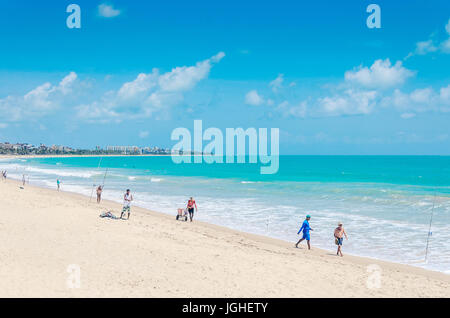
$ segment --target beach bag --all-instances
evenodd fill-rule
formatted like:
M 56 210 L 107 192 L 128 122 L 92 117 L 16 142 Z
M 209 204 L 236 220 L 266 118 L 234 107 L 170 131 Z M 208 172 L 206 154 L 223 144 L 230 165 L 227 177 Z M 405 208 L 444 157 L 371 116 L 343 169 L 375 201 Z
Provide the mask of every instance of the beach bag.
M 109 211 L 107 212 L 105 212 L 99 215 L 99 217 L 104 218 L 118 219 L 118 217 L 117 217 Z

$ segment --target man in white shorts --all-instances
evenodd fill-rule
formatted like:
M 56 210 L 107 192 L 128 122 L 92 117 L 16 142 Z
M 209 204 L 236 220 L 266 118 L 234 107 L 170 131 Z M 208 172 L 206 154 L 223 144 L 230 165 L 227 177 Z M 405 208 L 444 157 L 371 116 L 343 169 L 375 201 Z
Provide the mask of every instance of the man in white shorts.
M 133 197 L 131 193 L 130 194 L 130 189 L 127 189 L 125 195 L 124 193 L 124 197 L 123 210 L 122 210 L 120 218 L 122 219 L 122 217 L 126 211 L 128 213 L 127 220 L 129 219 L 130 213 L 131 201 L 133 201 Z

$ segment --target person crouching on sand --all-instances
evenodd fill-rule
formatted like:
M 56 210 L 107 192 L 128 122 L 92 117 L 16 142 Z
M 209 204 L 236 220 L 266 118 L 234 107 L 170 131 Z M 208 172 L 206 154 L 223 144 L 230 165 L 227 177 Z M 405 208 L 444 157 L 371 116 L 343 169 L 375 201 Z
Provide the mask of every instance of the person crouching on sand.
M 133 197 L 131 193 L 130 194 L 130 189 L 127 189 L 125 195 L 124 193 L 124 197 L 123 210 L 122 210 L 120 218 L 122 219 L 123 215 L 127 212 L 128 212 L 127 220 L 128 220 L 130 216 L 130 212 L 131 202 L 133 201 Z
M 311 249 L 310 244 L 310 231 L 313 231 L 309 224 L 309 221 L 311 217 L 310 215 L 307 215 L 306 218 L 303 223 L 297 234 L 300 234 L 300 232 L 303 232 L 303 236 L 302 237 L 295 245 L 296 248 L 298 248 L 298 244 L 305 240 L 307 241 L 308 249 Z
M 334 230 L 335 244 L 338 246 L 337 251 L 337 255 L 343 256 L 342 251 L 343 239 L 344 235 L 347 240 L 348 240 L 347 234 L 345 231 L 341 222 L 339 222 L 338 227 Z

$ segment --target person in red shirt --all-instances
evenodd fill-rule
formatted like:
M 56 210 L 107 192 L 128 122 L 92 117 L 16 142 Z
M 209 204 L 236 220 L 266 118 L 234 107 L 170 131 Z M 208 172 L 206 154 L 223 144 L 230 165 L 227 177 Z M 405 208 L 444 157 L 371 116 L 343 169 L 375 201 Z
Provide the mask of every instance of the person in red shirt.
M 189 213 L 190 221 L 192 222 L 194 214 L 194 208 L 195 206 L 195 210 L 198 211 L 197 206 L 195 201 L 192 196 L 187 204 L 187 209 Z

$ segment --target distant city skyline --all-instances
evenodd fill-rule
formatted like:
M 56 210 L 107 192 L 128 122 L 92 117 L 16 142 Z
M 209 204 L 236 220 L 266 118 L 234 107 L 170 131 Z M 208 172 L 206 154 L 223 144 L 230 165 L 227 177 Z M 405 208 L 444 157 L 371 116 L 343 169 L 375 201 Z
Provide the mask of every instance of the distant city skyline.
M 194 119 L 201 119 L 205 126 L 220 128 L 280 128 L 280 154 L 385 155 L 450 155 L 450 2 L 446 0 L 426 1 L 375 1 L 381 8 L 381 29 L 369 29 L 366 24 L 368 6 L 373 1 L 243 1 L 231 0 L 223 3 L 199 0 L 192 2 L 178 0 L 168 3 L 76 0 L 72 2 L 50 1 L 40 2 L 28 0 L 19 2 L 0 1 L 0 35 L 4 49 L 0 50 L 0 140 L 67 145 L 76 148 L 92 149 L 98 145 L 134 145 L 141 147 L 151 144 L 170 149 L 176 142 L 170 140 L 171 131 L 179 127 L 193 128 Z M 68 29 L 66 8 L 71 2 L 81 7 L 81 29 Z
M 154 146 L 139 147 L 135 146 L 110 146 L 102 147 L 98 145 L 89 149 L 72 147 L 65 145 L 46 145 L 42 143 L 36 145 L 24 142 L 11 143 L 7 141 L 0 142 L 0 154 L 29 155 L 42 155 L 55 153 L 80 154 L 89 154 L 93 155 L 110 153 L 111 154 L 164 154 L 179 153 L 179 151 L 175 152 L 171 149 Z

